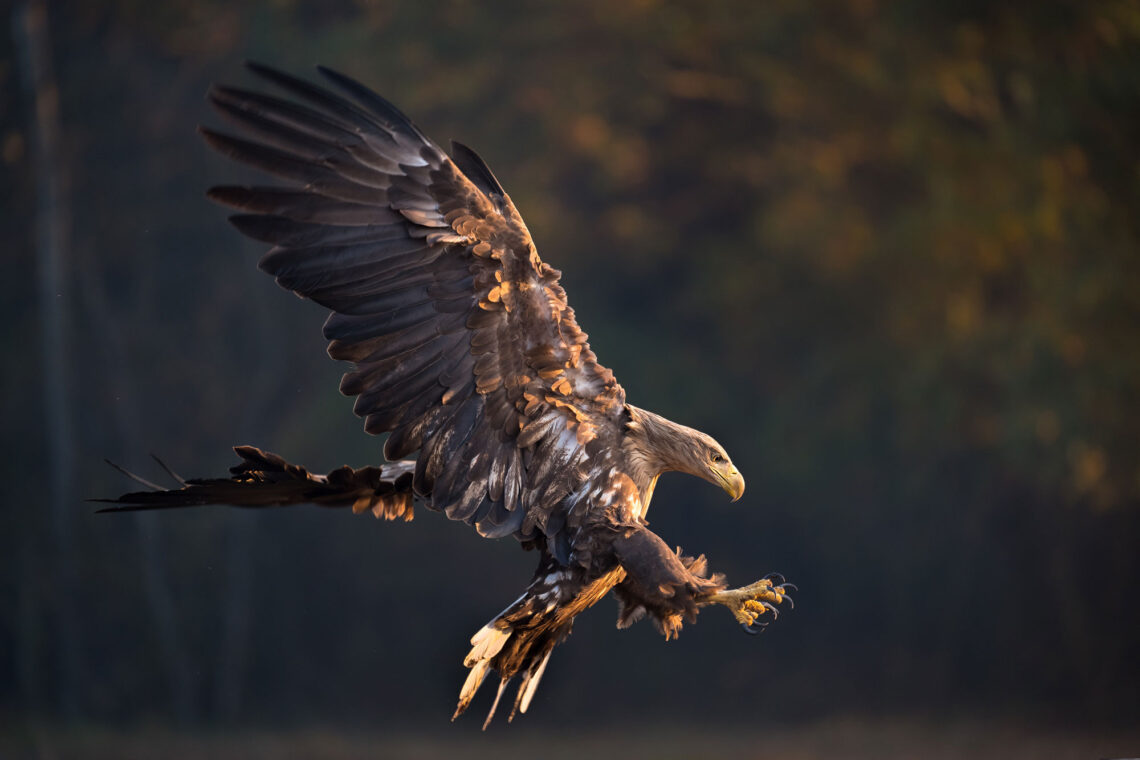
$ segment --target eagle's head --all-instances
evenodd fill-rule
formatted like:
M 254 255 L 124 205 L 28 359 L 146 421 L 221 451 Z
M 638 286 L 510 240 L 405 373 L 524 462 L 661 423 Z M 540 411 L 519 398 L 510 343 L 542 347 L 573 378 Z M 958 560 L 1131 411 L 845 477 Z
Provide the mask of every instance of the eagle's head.
M 655 479 L 661 472 L 678 471 L 699 477 L 722 488 L 736 501 L 745 491 L 745 481 L 724 449 L 717 441 L 707 434 L 671 421 L 651 412 L 627 405 L 631 417 L 626 427 L 633 444 L 631 451 L 635 465 L 644 468 L 649 476 Z
M 745 488 L 745 481 L 721 445 L 711 437 L 698 431 L 692 431 L 697 434 L 698 440 L 691 450 L 693 455 L 688 462 L 691 468 L 684 471 L 702 478 L 724 489 L 732 498 L 733 503 L 743 495 Z

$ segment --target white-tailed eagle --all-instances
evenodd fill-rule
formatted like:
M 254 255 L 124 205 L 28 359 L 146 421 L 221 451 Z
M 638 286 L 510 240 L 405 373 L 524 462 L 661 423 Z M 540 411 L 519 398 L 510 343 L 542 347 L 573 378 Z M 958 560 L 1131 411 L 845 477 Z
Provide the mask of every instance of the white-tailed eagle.
M 540 555 L 535 575 L 521 596 L 474 635 L 455 716 L 465 711 L 489 670 L 498 672 L 500 683 L 488 723 L 508 682 L 521 676 L 511 715 L 527 710 L 554 647 L 569 635 L 575 616 L 613 590 L 619 602 L 619 629 L 648 616 L 669 639 L 706 604 L 725 604 L 748 631 L 774 616 L 789 587 L 777 574 L 733 591 L 702 557 L 684 557 L 646 527 L 645 516 L 659 475 L 675 470 L 706 479 L 739 500 L 745 482 L 722 447 L 712 437 L 627 403 L 623 388 L 592 352 L 559 283 L 560 272 L 542 261 L 519 212 L 485 163 L 471 149 L 454 142 L 450 157 L 392 105 L 354 80 L 321 67 L 330 89 L 251 63 L 249 69 L 295 99 L 218 85 L 209 92 L 212 105 L 247 134 L 244 138 L 201 129 L 213 149 L 285 180 L 282 186 L 216 187 L 208 197 L 240 211 L 230 219 L 242 233 L 273 246 L 259 263 L 279 284 L 332 310 L 324 328 L 330 356 L 354 364 L 340 385 L 371 434 L 387 433 L 384 465 L 316 474 L 252 447 L 236 447 L 241 460 L 228 478 L 187 480 L 177 489 L 126 493 L 108 512 L 219 504 L 254 507 L 310 503 L 411 520 L 414 498 L 489 537 L 513 536 Z

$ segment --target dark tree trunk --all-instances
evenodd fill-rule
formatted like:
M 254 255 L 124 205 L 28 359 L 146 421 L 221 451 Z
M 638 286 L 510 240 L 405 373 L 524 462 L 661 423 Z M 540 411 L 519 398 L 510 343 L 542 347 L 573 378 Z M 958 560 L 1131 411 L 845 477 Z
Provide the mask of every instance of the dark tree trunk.
M 36 184 L 35 239 L 40 323 L 41 327 L 43 410 L 47 451 L 44 460 L 52 463 L 49 492 L 51 546 L 49 552 L 52 629 L 58 660 L 53 669 L 57 676 L 55 697 L 63 717 L 73 718 L 79 715 L 83 666 L 74 594 L 77 588 L 75 539 L 72 522 L 74 502 L 74 431 L 69 382 L 69 337 L 71 297 L 68 267 L 71 222 L 63 147 L 58 86 L 53 72 L 46 2 L 30 0 L 13 13 L 13 26 L 25 91 L 30 105 L 31 165 Z M 38 614 L 33 606 L 26 614 Z

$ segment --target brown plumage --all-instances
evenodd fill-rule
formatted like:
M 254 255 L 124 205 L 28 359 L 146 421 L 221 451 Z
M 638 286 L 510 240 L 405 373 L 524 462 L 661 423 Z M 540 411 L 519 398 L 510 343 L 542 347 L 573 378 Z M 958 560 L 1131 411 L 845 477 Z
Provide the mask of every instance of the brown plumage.
M 411 520 L 413 497 L 490 537 L 513 536 L 540 555 L 537 572 L 523 595 L 476 634 L 464 665 L 471 668 L 455 714 L 463 713 L 489 670 L 500 673 L 499 697 L 514 675 L 523 677 L 511 712 L 527 710 L 552 649 L 569 635 L 575 616 L 615 588 L 621 606 L 619 628 L 648 615 L 669 639 L 707 603 L 726 603 L 745 627 L 785 596 L 767 581 L 737 592 L 727 592 L 721 575 L 709 575 L 704 558 L 682 557 L 648 529 L 644 518 L 659 474 L 672 469 L 705 478 L 739 499 L 745 484 L 721 446 L 708 436 L 626 403 L 624 390 L 591 351 L 559 284 L 560 273 L 541 260 L 519 213 L 490 170 L 473 151 L 455 142 L 450 157 L 389 103 L 346 76 L 321 68 L 333 91 L 254 63 L 249 69 L 298 100 L 215 86 L 209 98 L 221 114 L 248 134 L 247 139 L 204 128 L 201 134 L 216 150 L 285 180 L 285 187 L 214 187 L 209 197 L 241 212 L 230 219 L 246 235 L 273 245 L 259 265 L 285 287 L 332 310 L 324 329 L 330 356 L 353 363 L 340 385 L 370 434 L 388 433 L 383 451 L 390 464 L 317 476 L 249 446 L 236 449 L 243 460 L 228 478 L 186 481 L 179 489 L 126 493 L 108 512 L 220 503 L 255 507 L 311 502 Z

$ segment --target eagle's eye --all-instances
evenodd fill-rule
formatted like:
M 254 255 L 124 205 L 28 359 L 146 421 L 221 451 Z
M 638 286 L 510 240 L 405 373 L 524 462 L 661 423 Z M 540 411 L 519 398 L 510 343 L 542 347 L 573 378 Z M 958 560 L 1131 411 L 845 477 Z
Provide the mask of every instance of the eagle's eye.
M 718 453 L 714 452 L 711 457 L 711 461 L 715 464 L 723 463 L 724 457 Z

